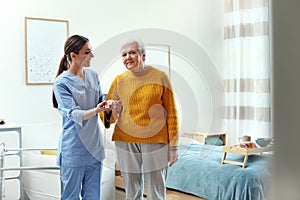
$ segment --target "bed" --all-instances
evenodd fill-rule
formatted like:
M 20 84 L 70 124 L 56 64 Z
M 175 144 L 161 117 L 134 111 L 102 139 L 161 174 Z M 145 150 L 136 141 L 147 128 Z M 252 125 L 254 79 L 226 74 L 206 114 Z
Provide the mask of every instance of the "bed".
M 23 180 L 24 200 L 56 200 L 60 199 L 60 181 L 59 170 L 25 170 L 22 174 Z M 114 151 L 110 150 L 106 150 L 106 158 L 103 163 L 103 170 L 101 186 L 102 187 L 101 196 L 101 200 L 110 200 L 115 199 L 115 188 L 114 184 L 115 168 L 115 155 Z M 26 152 L 23 156 L 23 166 L 38 166 L 40 167 L 45 166 L 55 166 L 56 160 L 56 156 L 51 153 L 31 152 Z
M 249 156 L 246 169 L 239 166 L 228 164 L 221 164 L 223 154 L 221 146 L 216 146 L 197 143 L 190 140 L 189 142 L 186 141 L 180 145 L 178 150 L 179 156 L 178 160 L 168 171 L 168 175 L 166 184 L 167 188 L 176 190 L 211 200 L 235 200 L 263 200 L 267 198 L 268 188 L 268 182 L 271 176 L 270 172 L 271 164 L 271 155 L 253 155 Z M 227 158 L 231 160 L 241 161 L 244 157 L 242 155 L 232 154 L 228 154 Z

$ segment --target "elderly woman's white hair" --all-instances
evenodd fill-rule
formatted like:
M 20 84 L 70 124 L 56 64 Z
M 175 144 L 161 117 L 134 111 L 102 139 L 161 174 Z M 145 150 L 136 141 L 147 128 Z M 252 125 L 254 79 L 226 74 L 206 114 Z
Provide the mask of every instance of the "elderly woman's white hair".
M 121 51 L 124 47 L 125 46 L 129 44 L 135 44 L 133 43 L 137 44 L 139 52 L 142 54 L 145 54 L 146 52 L 144 44 L 140 39 L 136 38 L 133 38 L 129 39 L 124 42 L 123 43 L 121 47 Z

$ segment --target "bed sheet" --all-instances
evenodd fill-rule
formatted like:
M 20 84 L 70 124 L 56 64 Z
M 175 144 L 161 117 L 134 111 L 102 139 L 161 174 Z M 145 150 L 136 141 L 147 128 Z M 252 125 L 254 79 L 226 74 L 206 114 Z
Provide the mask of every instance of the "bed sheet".
M 166 182 L 167 187 L 173 189 L 192 194 L 210 200 L 235 200 L 233 199 L 239 200 L 243 199 L 252 200 L 262 200 L 266 199 L 268 191 L 268 185 L 271 175 L 271 157 L 262 155 L 253 155 L 249 156 L 246 168 L 229 164 L 221 164 L 223 153 L 220 146 L 215 146 L 199 144 L 193 143 L 195 144 L 180 145 L 178 151 L 179 155 L 179 159 L 173 166 L 168 168 L 167 184 Z M 227 158 L 231 160 L 241 161 L 243 156 L 235 154 L 227 154 Z

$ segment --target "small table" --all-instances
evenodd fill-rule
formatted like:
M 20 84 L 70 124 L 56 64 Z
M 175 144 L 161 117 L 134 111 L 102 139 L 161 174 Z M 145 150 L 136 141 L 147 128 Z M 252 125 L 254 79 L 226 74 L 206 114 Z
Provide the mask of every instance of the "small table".
M 273 147 L 271 146 L 264 147 L 248 148 L 243 148 L 238 145 L 233 145 L 235 146 L 226 146 L 222 147 L 222 151 L 224 152 L 221 164 L 227 163 L 228 164 L 239 165 L 243 167 L 244 168 L 246 167 L 247 159 L 248 161 L 248 156 L 251 155 L 266 152 L 273 151 Z M 244 159 L 243 162 L 234 161 L 230 160 L 226 160 L 226 157 L 227 153 L 239 154 L 244 155 Z
M 204 144 L 206 139 L 207 138 L 212 137 L 216 137 L 216 136 L 220 138 L 223 142 L 223 145 L 226 145 L 226 133 L 224 132 L 188 132 L 183 135 L 186 137 L 192 138 L 198 141 L 199 142 Z

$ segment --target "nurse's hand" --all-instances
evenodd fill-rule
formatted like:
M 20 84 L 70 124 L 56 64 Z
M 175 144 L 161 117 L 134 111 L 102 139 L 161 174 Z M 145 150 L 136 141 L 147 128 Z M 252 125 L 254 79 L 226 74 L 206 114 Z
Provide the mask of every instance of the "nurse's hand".
M 105 111 L 105 108 L 106 102 L 104 101 L 100 103 L 94 108 L 84 111 L 83 116 L 83 120 L 85 120 L 89 119 L 94 116 L 103 111 Z
M 96 106 L 95 111 L 96 109 L 96 114 L 100 113 L 100 112 L 108 110 L 109 109 L 106 109 L 107 102 L 105 101 L 104 101 L 100 103 Z
M 120 100 L 107 100 L 106 103 L 105 108 L 109 110 L 117 110 L 115 111 L 119 114 L 121 112 L 122 108 L 122 104 Z
M 109 111 L 113 109 L 114 107 L 114 102 L 116 101 L 109 99 L 111 100 L 106 100 L 106 105 L 104 106 L 107 112 L 108 111 Z

